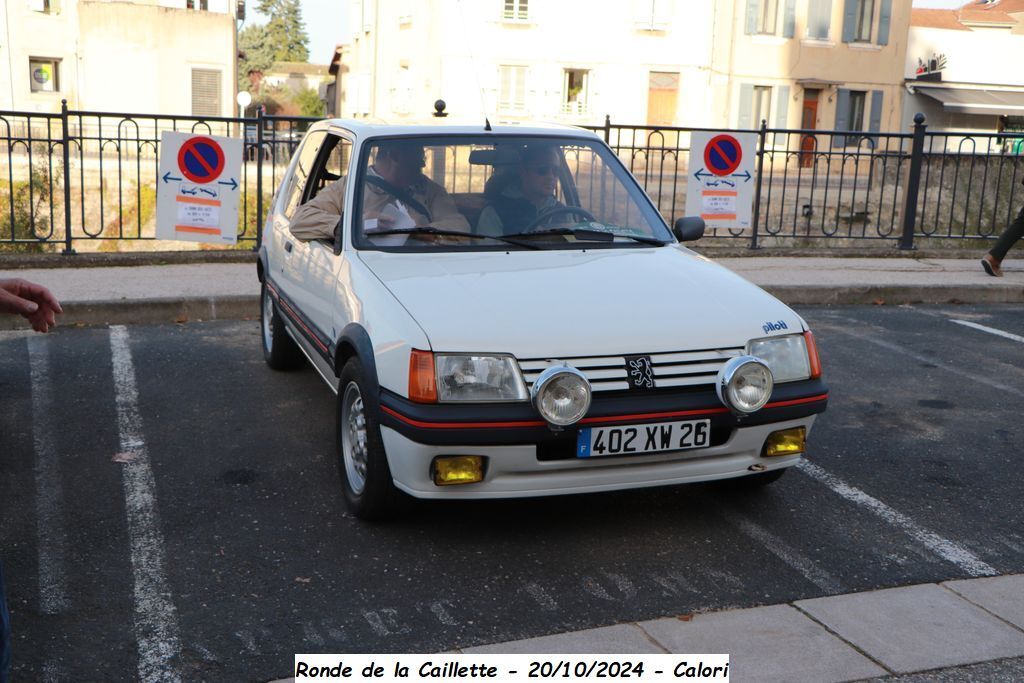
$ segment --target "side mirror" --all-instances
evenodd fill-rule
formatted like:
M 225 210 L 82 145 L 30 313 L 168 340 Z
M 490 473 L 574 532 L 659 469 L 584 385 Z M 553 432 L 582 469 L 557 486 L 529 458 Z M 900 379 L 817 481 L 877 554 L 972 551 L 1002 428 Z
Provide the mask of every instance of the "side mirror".
M 675 222 L 673 232 L 679 241 L 683 242 L 687 242 L 699 240 L 703 236 L 705 228 L 705 223 L 702 218 L 694 216 L 680 218 Z

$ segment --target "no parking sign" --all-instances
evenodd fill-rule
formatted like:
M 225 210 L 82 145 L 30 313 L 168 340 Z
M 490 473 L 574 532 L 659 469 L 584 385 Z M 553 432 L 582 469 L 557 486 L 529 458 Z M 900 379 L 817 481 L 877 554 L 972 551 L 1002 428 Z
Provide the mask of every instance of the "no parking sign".
M 242 158 L 242 141 L 238 139 L 171 132 L 163 132 L 157 196 L 157 226 L 156 235 L 158 239 L 183 240 L 220 244 L 236 244 L 238 228 L 239 182 Z
M 750 228 L 755 182 L 756 133 L 729 133 L 693 132 L 691 138 L 686 214 L 702 216 L 709 228 Z

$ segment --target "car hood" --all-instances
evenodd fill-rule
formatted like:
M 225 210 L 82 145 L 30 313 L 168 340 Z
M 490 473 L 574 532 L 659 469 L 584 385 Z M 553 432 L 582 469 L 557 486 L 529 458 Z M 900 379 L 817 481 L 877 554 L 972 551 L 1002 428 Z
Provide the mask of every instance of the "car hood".
M 576 356 L 634 354 L 741 347 L 751 338 L 802 331 L 801 319 L 785 305 L 755 285 L 703 257 L 676 246 L 659 248 L 433 253 L 358 252 L 360 258 L 425 330 L 434 351 L 511 353 L 519 358 L 556 358 Z

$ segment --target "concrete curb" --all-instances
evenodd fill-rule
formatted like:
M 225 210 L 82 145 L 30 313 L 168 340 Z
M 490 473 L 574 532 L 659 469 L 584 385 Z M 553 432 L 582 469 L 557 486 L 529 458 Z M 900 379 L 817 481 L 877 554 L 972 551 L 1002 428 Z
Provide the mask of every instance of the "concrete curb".
M 128 266 L 143 266 L 177 264 L 214 263 L 256 263 L 256 253 L 250 250 L 201 250 L 193 251 L 102 253 L 84 253 L 65 256 L 61 254 L 0 254 L 0 270 L 63 268 L 73 267 L 80 268 Z
M 62 304 L 65 313 L 59 318 L 59 326 L 79 326 L 117 324 L 153 324 L 177 322 L 182 323 L 196 321 L 253 319 L 259 317 L 259 297 L 247 295 L 232 296 L 140 299 L 130 300 L 66 302 Z M 0 329 L 7 330 L 28 328 L 27 323 L 21 317 L 3 316 L 0 320 Z
M 197 321 L 254 319 L 259 317 L 259 297 L 252 295 L 223 295 L 219 296 L 63 302 L 64 314 L 58 322 L 63 326 L 79 325 L 184 323 Z M 915 304 L 1024 304 L 1024 288 L 1018 285 L 980 284 L 976 285 L 844 286 L 787 285 L 769 285 L 762 288 L 789 305 L 892 305 Z M 28 325 L 20 317 L 0 316 L 0 330 L 25 329 Z

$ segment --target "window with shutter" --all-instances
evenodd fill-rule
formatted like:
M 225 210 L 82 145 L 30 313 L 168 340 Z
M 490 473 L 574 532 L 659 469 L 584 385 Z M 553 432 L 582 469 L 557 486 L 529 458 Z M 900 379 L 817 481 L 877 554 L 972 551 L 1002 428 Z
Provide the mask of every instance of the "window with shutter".
M 499 96 L 498 107 L 500 111 L 508 113 L 518 113 L 525 110 L 525 88 L 526 66 L 510 66 L 506 65 L 499 67 Z
M 192 116 L 222 116 L 221 96 L 222 88 L 222 75 L 221 70 L 193 68 L 191 78 L 191 92 Z
M 507 21 L 526 21 L 529 19 L 528 4 L 528 0 L 504 0 L 503 19 Z
M 832 9 L 832 0 L 809 0 L 807 33 L 809 38 L 820 40 L 828 40 L 830 36 L 830 29 Z

